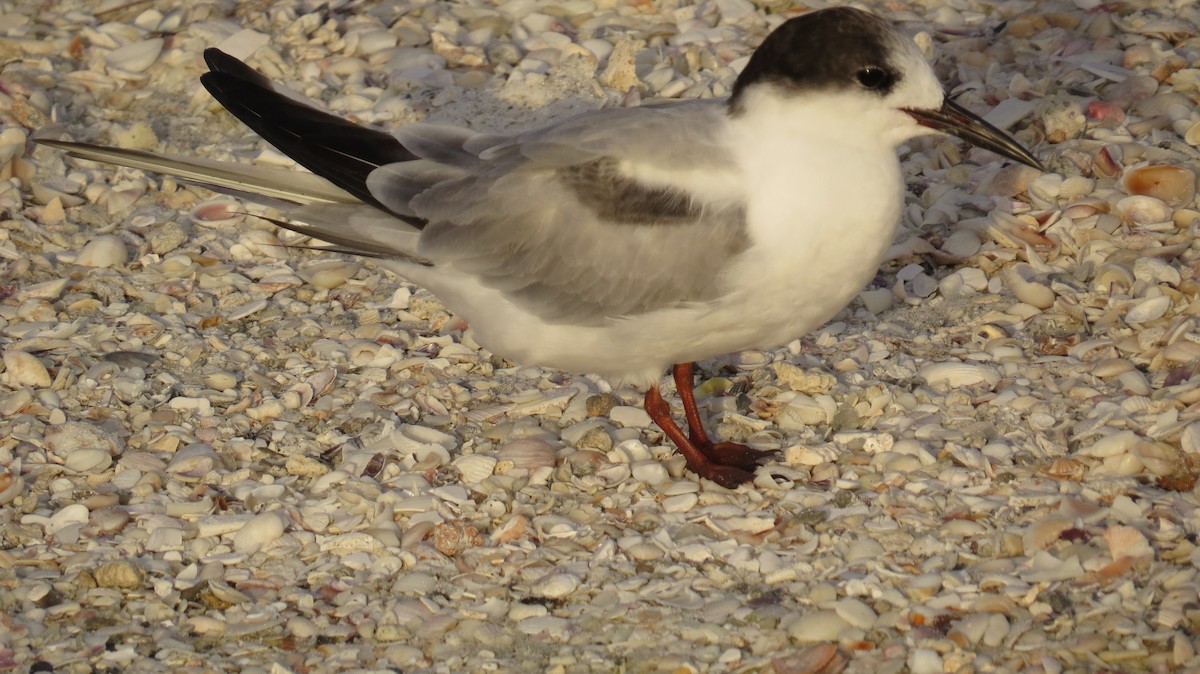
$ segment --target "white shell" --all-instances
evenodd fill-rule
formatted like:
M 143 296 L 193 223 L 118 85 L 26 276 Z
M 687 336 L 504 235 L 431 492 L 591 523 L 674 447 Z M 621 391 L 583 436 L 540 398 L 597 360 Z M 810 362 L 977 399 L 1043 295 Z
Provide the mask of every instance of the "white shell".
M 142 72 L 151 66 L 157 59 L 163 48 L 164 42 L 163 38 L 151 38 L 123 46 L 110 52 L 105 60 L 110 67 L 132 73 Z
M 52 534 L 58 532 L 67 527 L 86 524 L 90 515 L 87 507 L 81 504 L 75 503 L 66 506 L 50 516 L 48 523 L 46 525 L 46 534 Z
M 554 447 L 545 441 L 537 438 L 524 437 L 511 440 L 498 450 L 497 457 L 500 462 L 505 462 L 513 468 L 531 470 L 544 467 L 555 467 L 557 460 L 557 453 Z
M 463 482 L 467 484 L 476 484 L 491 476 L 498 462 L 495 457 L 481 454 L 469 454 L 454 460 L 453 464 L 461 473 Z
M 24 491 L 24 480 L 20 475 L 14 474 L 10 469 L 0 470 L 0 505 L 8 504 Z
M 112 457 L 103 449 L 85 448 L 76 450 L 67 455 L 63 465 L 69 469 L 81 473 L 100 473 L 107 469 L 112 463 Z
M 75 259 L 75 263 L 84 266 L 100 268 L 106 268 L 123 266 L 128 260 L 128 253 L 124 241 L 115 235 L 102 235 L 96 237 L 84 245 Z
M 582 582 L 577 576 L 566 573 L 556 573 L 540 579 L 532 588 L 534 594 L 541 597 L 550 598 L 565 598 L 577 590 Z
M 1180 439 L 1181 450 L 1189 454 L 1200 454 L 1200 422 L 1193 422 L 1183 429 Z
M 47 388 L 51 386 L 52 379 L 47 369 L 35 355 L 24 351 L 10 349 L 5 351 L 3 355 L 3 361 L 5 368 L 5 378 L 10 385 L 17 387 Z
M 298 275 L 311 285 L 324 289 L 330 289 L 338 287 L 344 284 L 358 272 L 360 265 L 352 262 L 341 260 L 326 260 L 311 264 L 297 271 Z
M 995 386 L 1001 379 L 999 371 L 992 367 L 984 365 L 952 361 L 930 364 L 920 368 L 917 374 L 932 386 L 957 387 L 984 384 Z
M 197 479 L 202 477 L 219 464 L 219 458 L 210 445 L 195 443 L 182 448 L 174 455 L 166 468 L 167 472 L 177 475 L 181 479 Z
M 1123 221 L 1137 225 L 1165 222 L 1172 219 L 1172 210 L 1163 200 L 1150 196 L 1136 195 L 1123 198 L 1117 202 L 1115 210 Z
M 1019 263 L 1004 269 L 1003 278 L 1016 298 L 1025 303 L 1041 309 L 1047 309 L 1054 305 L 1055 294 L 1047 284 L 1037 279 L 1037 273 L 1032 266 L 1026 263 Z
M 1171 300 L 1169 296 L 1163 295 L 1146 299 L 1139 302 L 1128 311 L 1125 316 L 1126 323 L 1141 323 L 1153 320 L 1162 317 L 1171 306 Z
M 1090 446 L 1080 449 L 1077 454 L 1099 458 L 1106 458 L 1126 453 L 1130 451 L 1137 440 L 1137 435 L 1132 431 L 1127 430 L 1114 433 L 1099 439 Z
M 245 553 L 252 553 L 256 552 L 269 543 L 277 539 L 283 534 L 285 527 L 285 522 L 282 514 L 276 511 L 271 511 L 258 514 L 243 525 L 234 536 L 232 546 L 235 551 Z

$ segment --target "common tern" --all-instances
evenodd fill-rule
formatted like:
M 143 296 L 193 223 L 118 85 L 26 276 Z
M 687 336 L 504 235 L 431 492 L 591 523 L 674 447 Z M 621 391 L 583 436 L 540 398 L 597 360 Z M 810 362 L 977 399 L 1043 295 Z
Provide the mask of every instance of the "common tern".
M 470 323 L 479 344 L 518 362 L 598 375 L 647 388 L 645 410 L 683 454 L 691 471 L 729 488 L 750 480 L 762 454 L 739 444 L 710 441 L 694 400 L 692 362 L 739 350 L 776 347 L 819 327 L 850 302 L 876 273 L 900 221 L 904 184 L 896 147 L 923 133 L 949 133 L 1018 162 L 1041 168 L 1033 154 L 1011 137 L 949 99 L 914 41 L 871 13 L 842 6 L 808 13 L 783 22 L 754 52 L 726 99 L 592 111 L 525 133 L 499 135 L 430 124 L 411 124 L 390 132 L 359 126 L 307 104 L 245 64 L 214 48 L 204 52 L 210 70 L 200 80 L 219 102 L 258 134 L 313 173 L 173 157 L 82 143 L 42 140 L 75 156 L 171 174 L 223 191 L 280 206 L 284 215 L 276 224 L 330 244 L 333 250 L 364 256 L 429 290 Z M 683 405 L 688 432 L 676 423 L 658 385 L 670 367 Z

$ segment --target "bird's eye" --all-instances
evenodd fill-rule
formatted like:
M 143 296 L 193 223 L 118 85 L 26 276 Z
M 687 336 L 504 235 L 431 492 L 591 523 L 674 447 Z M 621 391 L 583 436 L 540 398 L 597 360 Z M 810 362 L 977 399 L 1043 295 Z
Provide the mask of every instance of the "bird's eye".
M 872 66 L 868 66 L 859 70 L 856 74 L 856 78 L 861 85 L 867 89 L 876 90 L 884 88 L 889 83 L 891 79 L 887 71 L 883 68 Z

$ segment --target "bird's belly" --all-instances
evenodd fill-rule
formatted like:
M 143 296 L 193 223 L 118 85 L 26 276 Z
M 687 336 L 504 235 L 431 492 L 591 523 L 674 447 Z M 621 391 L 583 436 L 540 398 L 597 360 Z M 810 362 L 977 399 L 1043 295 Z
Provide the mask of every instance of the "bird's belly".
M 853 300 L 873 276 L 895 232 L 902 202 L 898 176 L 869 203 L 820 199 L 820 204 L 834 204 L 823 211 L 794 198 L 762 204 L 777 209 L 762 216 L 769 225 L 751 228 L 751 245 L 721 272 L 725 291 L 712 300 L 630 316 L 615 317 L 594 325 L 545 322 L 497 290 L 483 286 L 473 279 L 430 276 L 428 286 L 451 307 L 469 320 L 480 343 L 500 355 L 526 365 L 547 366 L 570 372 L 599 374 L 613 380 L 645 385 L 656 382 L 671 363 L 701 360 L 744 349 L 777 347 L 818 328 Z

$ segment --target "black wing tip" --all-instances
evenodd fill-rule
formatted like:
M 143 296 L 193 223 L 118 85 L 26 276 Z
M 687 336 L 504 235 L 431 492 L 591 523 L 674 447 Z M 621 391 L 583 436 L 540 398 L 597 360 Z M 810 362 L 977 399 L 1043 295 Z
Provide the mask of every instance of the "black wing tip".
M 241 60 L 215 47 L 211 47 L 204 50 L 203 55 L 205 62 L 211 71 L 205 75 L 214 74 L 223 74 L 255 85 L 264 89 L 273 90 L 273 85 L 268 77 L 251 67 Z

